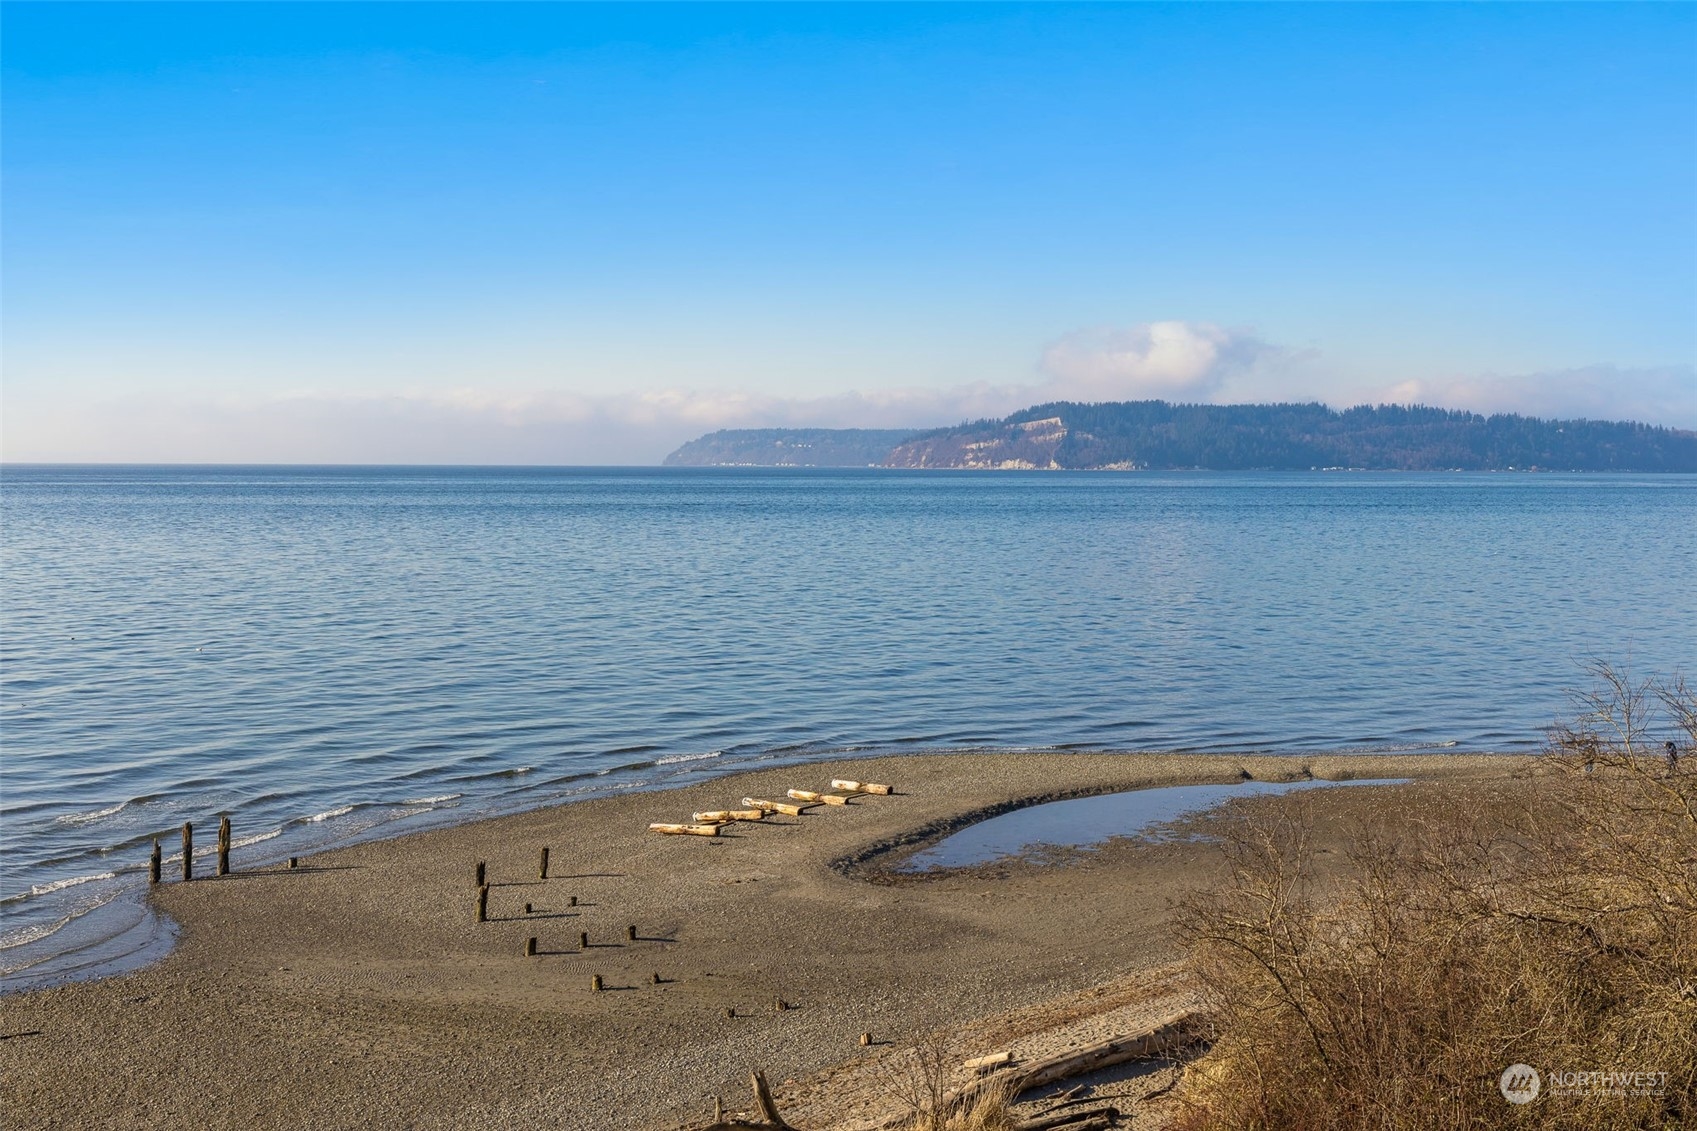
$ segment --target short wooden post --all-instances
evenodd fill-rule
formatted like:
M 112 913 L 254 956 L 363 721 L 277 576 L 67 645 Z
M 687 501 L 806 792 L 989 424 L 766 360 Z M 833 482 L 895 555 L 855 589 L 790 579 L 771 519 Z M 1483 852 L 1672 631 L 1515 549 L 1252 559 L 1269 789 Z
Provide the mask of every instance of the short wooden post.
M 487 885 L 478 887 L 476 899 L 476 916 L 475 921 L 481 923 L 487 921 L 487 905 L 489 889 Z
M 651 974 L 651 984 L 656 985 L 662 984 L 662 980 L 660 975 L 657 971 Z
M 724 1112 L 723 1103 L 721 1097 L 714 1095 L 714 1122 L 717 1124 L 724 1122 Z
M 627 927 L 627 939 L 630 941 L 636 941 L 638 936 L 637 933 L 637 929 L 635 925 L 631 925 Z
M 788 1003 L 781 998 L 775 1000 L 775 1012 L 784 1012 L 789 1008 Z
M 533 913 L 533 904 L 528 902 L 523 906 L 524 913 L 528 915 Z
M 602 975 L 593 975 L 591 979 L 591 991 L 597 993 L 603 990 Z
M 298 857 L 292 856 L 288 858 L 288 868 L 292 870 L 298 868 Z
M 860 1036 L 859 1042 L 862 1047 L 868 1047 L 873 1044 L 871 1032 L 863 1032 Z
M 537 938 L 534 936 L 527 938 L 524 950 L 525 956 L 529 957 L 537 955 Z
M 725 1017 L 729 1019 L 734 1019 L 736 1016 L 736 1012 L 734 1007 L 727 1007 L 725 1011 Z
M 486 870 L 486 862 L 480 861 L 476 863 L 475 876 L 475 886 L 480 888 L 487 885 Z
M 568 905 L 575 908 L 578 904 L 578 897 L 574 895 L 569 897 Z
M 544 880 L 548 879 L 549 849 L 546 845 L 540 849 L 539 860 L 539 879 Z
M 149 884 L 157 884 L 161 882 L 162 864 L 162 850 L 159 838 L 153 838 L 152 849 L 149 864 Z
M 193 877 L 192 855 L 193 851 L 193 836 L 192 823 L 186 821 L 181 827 L 182 847 L 182 863 L 181 868 L 183 881 L 190 881 Z
M 589 949 L 589 940 L 587 932 L 580 932 L 579 937 L 579 945 L 580 949 Z
M 216 875 L 221 876 L 229 874 L 230 868 L 229 860 L 231 848 L 231 820 L 226 814 L 220 820 L 218 835 L 218 841 Z

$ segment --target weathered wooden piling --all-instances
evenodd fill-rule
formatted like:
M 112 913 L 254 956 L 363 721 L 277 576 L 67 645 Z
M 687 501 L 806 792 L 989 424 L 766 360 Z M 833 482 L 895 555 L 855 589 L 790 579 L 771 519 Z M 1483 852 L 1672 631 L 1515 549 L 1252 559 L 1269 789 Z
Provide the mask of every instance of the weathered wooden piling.
M 524 913 L 528 915 L 533 913 L 533 904 L 528 902 L 523 906 Z
M 636 925 L 629 925 L 627 928 L 627 941 L 636 941 L 638 937 Z
M 550 851 L 548 846 L 544 846 L 540 848 L 538 873 L 540 881 L 548 879 L 549 855 Z
M 575 907 L 578 905 L 578 896 L 573 895 L 568 898 L 568 906 Z
M 658 972 L 651 973 L 651 984 L 656 985 L 662 984 L 662 978 Z
M 782 997 L 775 1000 L 775 1012 L 783 1012 L 789 1010 L 789 1005 Z
M 193 834 L 192 823 L 186 821 L 181 827 L 182 849 L 182 856 L 181 873 L 183 881 L 190 881 L 193 877 L 193 867 L 192 863 L 193 851 Z
M 603 989 L 602 975 L 592 975 L 591 982 L 591 992 L 601 992 Z
M 157 884 L 161 882 L 162 864 L 162 850 L 159 838 L 153 838 L 152 849 L 149 862 L 149 884 Z
M 871 1032 L 864 1032 L 860 1035 L 859 1044 L 863 1047 L 867 1047 L 871 1046 L 873 1041 Z
M 298 857 L 292 856 L 288 858 L 288 868 L 292 870 L 298 868 Z
M 531 935 L 526 941 L 524 951 L 526 957 L 536 956 L 537 952 L 537 937 Z
M 216 875 L 221 876 L 229 874 L 230 870 L 230 857 L 232 833 L 229 815 L 221 817 L 218 831 Z
M 481 888 L 487 885 L 487 881 L 486 874 L 487 870 L 485 861 L 480 861 L 476 863 L 475 874 L 475 886 Z
M 579 948 L 585 950 L 589 948 L 589 938 L 587 932 L 580 932 L 579 937 Z
M 489 889 L 487 885 L 483 885 L 478 888 L 476 898 L 476 912 L 475 921 L 481 923 L 487 921 L 487 906 Z

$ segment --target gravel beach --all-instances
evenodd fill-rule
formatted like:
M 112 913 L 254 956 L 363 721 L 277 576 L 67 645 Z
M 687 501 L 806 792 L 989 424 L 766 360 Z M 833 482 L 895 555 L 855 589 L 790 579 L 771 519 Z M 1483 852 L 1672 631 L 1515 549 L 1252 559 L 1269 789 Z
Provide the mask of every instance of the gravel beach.
M 1179 958 L 1169 927 L 1173 901 L 1219 880 L 1220 852 L 1206 841 L 1122 841 L 1058 864 L 1008 863 L 913 879 L 889 874 L 890 862 L 982 814 L 1037 799 L 1164 785 L 1242 780 L 1501 777 L 1525 768 L 1528 758 L 1502 755 L 1317 756 L 1001 753 L 909 756 L 804 765 L 721 777 L 682 788 L 625 794 L 338 849 L 302 860 L 300 869 L 237 867 L 231 876 L 156 887 L 155 905 L 182 927 L 178 946 L 166 960 L 134 974 L 0 998 L 0 1102 L 10 1126 L 145 1128 L 671 1128 L 703 1120 L 717 1095 L 740 1107 L 750 1070 L 763 1069 L 780 1096 L 819 1102 L 819 1074 L 862 1055 L 860 1034 L 898 1044 L 919 1034 L 1077 995 Z M 720 837 L 658 836 L 646 826 L 797 789 L 826 790 L 834 777 L 891 783 L 898 792 L 727 827 Z M 488 922 L 475 922 L 475 867 L 488 868 Z M 541 847 L 550 848 L 549 878 L 537 874 Z

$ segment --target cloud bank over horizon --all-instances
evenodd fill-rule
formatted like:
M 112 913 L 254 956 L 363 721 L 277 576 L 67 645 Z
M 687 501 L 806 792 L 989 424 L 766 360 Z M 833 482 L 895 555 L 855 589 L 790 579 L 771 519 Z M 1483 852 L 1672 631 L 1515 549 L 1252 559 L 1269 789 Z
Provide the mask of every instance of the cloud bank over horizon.
M 389 393 L 305 389 L 284 394 L 129 396 L 64 403 L 14 401 L 5 416 L 5 459 L 16 462 L 349 463 L 476 464 L 654 464 L 689 439 L 723 428 L 802 427 L 927 428 L 1002 416 L 1044 402 L 1165 399 L 1184 402 L 1321 401 L 1335 407 L 1391 403 L 1559 418 L 1619 419 L 1697 429 L 1697 374 L 1690 365 L 1631 369 L 1602 364 L 1533 374 L 1444 376 L 1385 385 L 1329 379 L 1314 365 L 1319 354 L 1278 345 L 1249 330 L 1196 321 L 1169 320 L 1075 330 L 1048 343 L 1029 383 L 975 383 L 943 388 L 897 387 L 809 397 L 734 390 L 672 388 L 597 395 L 563 390 L 429 389 Z

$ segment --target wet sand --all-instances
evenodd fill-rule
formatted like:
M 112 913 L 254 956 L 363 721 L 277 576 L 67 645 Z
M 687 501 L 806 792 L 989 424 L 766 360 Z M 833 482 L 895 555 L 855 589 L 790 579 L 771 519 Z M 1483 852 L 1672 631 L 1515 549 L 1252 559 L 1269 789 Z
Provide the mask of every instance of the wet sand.
M 182 927 L 178 948 L 164 962 L 131 975 L 0 998 L 0 1103 L 13 1127 L 406 1127 L 669 1128 L 704 1119 L 716 1094 L 741 1106 L 750 1069 L 763 1069 L 784 1101 L 819 1103 L 819 1073 L 862 1056 L 861 1032 L 889 1042 L 1063 999 L 1179 959 L 1170 928 L 1172 902 L 1220 880 L 1220 852 L 1206 842 L 1120 842 L 1057 866 L 1010 863 L 917 880 L 888 875 L 887 865 L 966 821 L 1033 798 L 1238 779 L 1492 778 L 1526 770 L 1528 758 L 1488 755 L 1254 757 L 1135 754 L 1020 753 L 914 756 L 806 765 L 723 777 L 680 789 L 627 794 L 344 848 L 303 859 L 301 869 L 245 870 L 238 851 L 235 875 L 155 888 L 155 904 Z M 731 827 L 719 838 L 657 836 L 646 825 L 797 788 L 826 790 L 832 777 L 891 782 L 899 793 Z M 488 862 L 490 922 L 474 922 L 476 862 Z M 538 849 L 550 847 L 550 878 L 537 878 Z M 1397 805 L 1395 785 L 1371 790 Z

